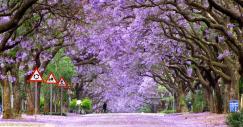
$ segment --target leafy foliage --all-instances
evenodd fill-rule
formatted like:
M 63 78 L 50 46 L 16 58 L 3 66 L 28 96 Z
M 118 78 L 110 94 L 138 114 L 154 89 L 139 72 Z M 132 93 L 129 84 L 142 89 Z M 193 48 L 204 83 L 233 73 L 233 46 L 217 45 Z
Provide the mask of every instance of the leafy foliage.
M 69 106 L 70 110 L 74 111 L 75 110 L 77 109 L 77 99 L 72 99 L 70 103 L 69 101 Z
M 141 112 L 146 113 L 151 113 L 152 111 L 151 112 L 151 107 L 148 105 L 144 105 L 143 108 L 142 106 L 140 110 L 139 108 L 139 112 L 140 112 L 143 113 Z
M 51 72 L 53 72 L 57 79 L 57 80 L 61 78 L 62 77 L 64 77 L 65 80 L 69 82 L 71 82 L 72 77 L 74 76 L 76 72 L 75 71 L 74 66 L 70 58 L 64 54 L 64 50 L 63 49 L 59 51 L 48 65 L 46 70 L 44 74 L 46 75 L 44 76 L 49 76 L 47 75 Z
M 164 110 L 159 113 L 171 114 L 169 113 L 175 113 L 177 111 L 173 110 Z
M 232 113 L 229 114 L 227 118 L 227 122 L 230 126 L 231 127 L 242 127 L 243 125 L 243 111 L 240 112 Z
M 41 97 L 40 100 L 40 111 L 43 112 L 44 110 L 44 97 Z
M 205 104 L 205 100 L 204 100 L 202 92 L 200 92 L 196 94 L 195 97 L 193 104 L 193 112 L 203 112 Z
M 92 109 L 92 101 L 88 98 L 84 98 L 86 99 L 83 99 L 80 105 L 80 106 L 83 110 L 88 111 Z
M 222 96 L 222 100 L 226 100 L 221 89 L 225 85 L 218 82 L 221 80 L 225 81 L 229 84 L 235 84 L 235 81 L 239 81 L 243 66 L 242 58 L 243 58 L 242 52 L 243 46 L 241 27 L 242 21 L 240 9 L 235 9 L 240 2 L 220 2 L 214 3 L 216 0 L 204 1 L 185 1 L 181 0 L 173 3 L 154 0 L 148 1 L 143 0 L 135 1 L 114 0 L 68 1 L 41 1 L 30 3 L 24 7 L 17 5 L 22 4 L 20 0 L 1 1 L 0 22 L 0 36 L 0 81 L 7 79 L 7 84 L 16 82 L 25 85 L 25 81 L 31 73 L 31 69 L 37 66 L 44 72 L 44 79 L 52 71 L 59 80 L 62 76 L 69 84 L 75 84 L 76 95 L 92 97 L 98 104 L 93 107 L 99 107 L 98 101 L 107 102 L 108 105 L 112 112 L 135 112 L 143 106 L 146 98 L 157 97 L 158 93 L 157 86 L 162 84 L 168 90 L 169 96 L 178 94 L 178 103 L 182 106 L 186 106 L 185 99 L 180 94 L 184 96 L 189 90 L 193 91 L 195 84 L 199 84 L 210 90 L 217 91 L 218 96 Z M 205 104 L 202 93 L 196 95 L 193 105 L 193 111 L 198 112 L 203 110 Z M 23 75 L 19 81 L 11 73 L 11 67 L 18 65 L 17 71 L 23 71 Z M 92 103 L 89 99 L 85 104 L 83 108 L 87 110 L 92 108 Z M 229 92 L 236 94 L 233 96 L 238 97 L 238 91 L 234 91 L 235 89 L 229 87 Z M 48 87 L 44 86 L 41 92 L 48 94 Z M 240 80 L 240 93 L 242 93 L 242 80 Z M 54 94 L 59 94 L 59 89 L 54 89 Z M 171 99 L 169 98 L 164 100 L 170 103 Z M 23 9 L 18 14 L 19 6 Z M 67 101 L 67 94 L 65 91 L 64 96 Z M 45 62 L 50 62 L 47 67 Z M 70 80 L 75 76 L 75 81 Z M 213 99 L 216 95 L 210 95 Z M 150 80 L 144 78 L 148 76 Z M 221 102 L 217 102 L 221 107 Z M 38 11 L 34 10 L 38 7 Z

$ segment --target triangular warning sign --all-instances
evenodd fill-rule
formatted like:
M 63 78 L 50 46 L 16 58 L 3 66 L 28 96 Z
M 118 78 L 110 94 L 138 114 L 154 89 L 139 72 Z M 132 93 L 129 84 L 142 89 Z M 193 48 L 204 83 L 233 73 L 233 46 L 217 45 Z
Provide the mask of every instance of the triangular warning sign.
M 38 69 L 39 68 L 35 68 L 35 69 L 31 76 L 29 80 L 31 82 L 42 82 L 42 80 L 43 80 L 41 75 Z
M 51 72 L 48 77 L 46 81 L 47 84 L 57 84 L 57 81 L 53 73 Z
M 66 87 L 67 85 L 64 79 L 65 78 L 61 78 L 58 83 L 58 87 Z

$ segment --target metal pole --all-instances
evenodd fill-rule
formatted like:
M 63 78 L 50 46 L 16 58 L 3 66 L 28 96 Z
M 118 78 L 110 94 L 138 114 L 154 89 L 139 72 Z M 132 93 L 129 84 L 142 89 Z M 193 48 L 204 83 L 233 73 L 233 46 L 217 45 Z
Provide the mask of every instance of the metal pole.
M 4 100 L 3 94 L 4 90 L 3 92 L 3 85 L 1 88 L 2 100 L 2 117 L 3 115 L 4 109 L 3 102 L 4 104 L 3 98 Z
M 71 102 L 71 98 L 69 94 L 68 95 L 68 104 Z M 68 113 L 70 110 L 69 104 L 68 107 Z
M 240 101 L 241 99 L 240 104 L 240 108 L 238 109 L 242 110 L 243 108 L 243 94 L 241 94 L 241 98 Z
M 62 114 L 62 109 L 63 97 L 63 87 L 61 87 L 61 106 L 60 104 L 61 110 L 61 116 Z
M 35 84 L 35 120 L 37 116 L 36 117 L 37 113 L 37 97 L 38 99 L 37 94 L 38 89 L 37 86 L 37 81 Z
M 50 90 L 50 115 L 52 115 L 52 85 L 51 83 Z
M 10 107 L 13 108 L 13 85 L 14 84 L 10 83 Z
M 174 97 L 173 102 L 173 112 L 175 112 L 175 95 L 173 90 L 173 99 Z
M 14 98 L 13 94 L 11 94 L 11 99 L 10 97 L 11 104 L 11 108 L 13 108 Z
M 57 108 L 56 104 L 57 106 L 56 101 L 56 90 L 54 93 L 54 98 L 53 98 L 55 105 L 54 103 L 54 108 L 55 112 L 57 112 Z

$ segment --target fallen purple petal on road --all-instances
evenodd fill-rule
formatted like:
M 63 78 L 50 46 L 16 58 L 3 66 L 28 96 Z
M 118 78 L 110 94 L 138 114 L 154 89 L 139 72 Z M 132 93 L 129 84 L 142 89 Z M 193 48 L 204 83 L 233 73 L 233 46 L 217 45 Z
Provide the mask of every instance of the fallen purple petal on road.
M 141 113 L 121 113 L 99 114 L 90 114 L 86 115 L 68 114 L 68 116 L 57 116 L 41 115 L 37 115 L 37 120 L 35 120 L 34 116 L 23 115 L 23 119 L 17 120 L 6 120 L 0 119 L 0 126 L 6 124 L 6 123 L 15 125 L 16 124 L 21 125 L 22 124 L 26 126 L 40 126 L 46 125 L 44 126 L 67 127 L 228 127 L 225 123 L 225 114 L 216 114 L 205 112 L 207 113 L 190 113 L 180 114 L 182 113 L 174 114 L 168 114 L 164 115 L 164 114 Z

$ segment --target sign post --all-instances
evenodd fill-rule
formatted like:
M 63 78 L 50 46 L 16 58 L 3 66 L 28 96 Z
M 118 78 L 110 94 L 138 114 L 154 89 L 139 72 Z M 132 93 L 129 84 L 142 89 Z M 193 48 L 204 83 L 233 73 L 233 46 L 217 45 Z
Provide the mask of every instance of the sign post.
M 53 89 L 51 84 L 50 87 L 50 115 L 52 115 L 52 94 L 53 96 L 52 91 Z
M 63 101 L 63 87 L 61 87 L 61 106 L 60 104 L 61 111 L 61 117 L 63 113 L 62 112 L 63 111 L 62 107 L 63 103 L 62 105 Z
M 37 105 L 38 93 L 38 89 L 37 84 L 38 82 L 42 82 L 42 80 L 43 80 L 41 75 L 37 67 L 36 67 L 31 76 L 29 80 L 31 82 L 35 82 L 35 120 L 37 116 L 36 117 L 37 111 Z
M 52 115 L 52 97 L 53 93 L 52 95 L 53 87 L 52 85 L 55 84 L 57 84 L 57 81 L 53 73 L 51 72 L 48 77 L 46 81 L 46 84 L 50 84 L 50 115 Z
M 37 82 L 35 82 L 35 117 L 37 113 L 37 104 L 38 94 L 37 96 L 38 92 Z M 35 118 L 36 120 L 36 117 Z
M 241 96 L 240 103 L 240 110 L 242 110 L 243 108 L 243 94 L 241 94 L 240 98 Z
M 61 106 L 60 104 L 61 112 L 61 116 L 62 114 L 63 110 L 62 112 L 63 108 L 62 110 L 63 96 L 63 87 L 67 87 L 68 86 L 65 81 L 63 77 L 62 77 L 58 83 L 58 87 L 61 87 Z
M 3 87 L 1 85 L 1 92 L 2 102 L 1 109 L 2 107 L 1 112 L 2 117 L 3 115 L 4 108 L 3 105 L 3 101 L 4 103 L 3 98 L 4 100 L 3 93 Z

